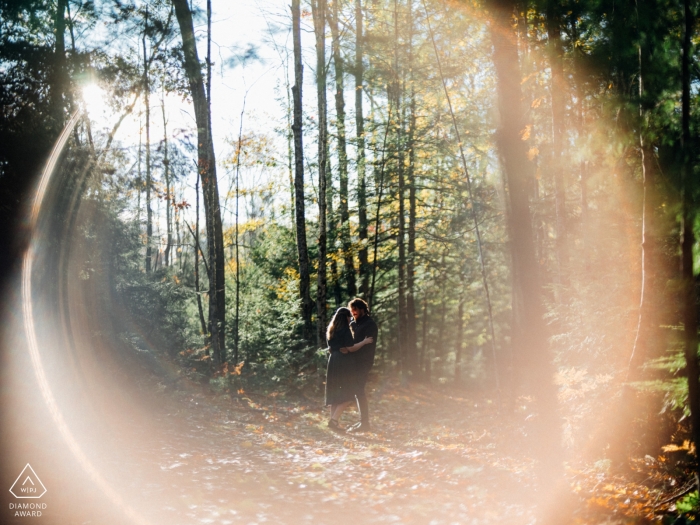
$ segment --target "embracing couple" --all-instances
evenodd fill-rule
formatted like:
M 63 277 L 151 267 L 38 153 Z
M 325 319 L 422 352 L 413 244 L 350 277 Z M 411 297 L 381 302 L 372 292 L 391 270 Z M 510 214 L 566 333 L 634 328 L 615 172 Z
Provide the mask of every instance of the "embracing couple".
M 347 429 L 350 433 L 368 431 L 370 426 L 367 400 L 365 392 L 365 388 L 369 372 L 373 365 L 378 331 L 377 324 L 370 318 L 368 305 L 364 300 L 357 298 L 350 301 L 348 308 L 342 307 L 337 310 L 328 326 L 326 334 L 330 353 L 327 368 L 325 405 L 330 407 L 330 419 L 327 426 L 332 430 L 341 430 L 339 423 L 343 410 L 356 401 L 360 412 L 361 421 Z

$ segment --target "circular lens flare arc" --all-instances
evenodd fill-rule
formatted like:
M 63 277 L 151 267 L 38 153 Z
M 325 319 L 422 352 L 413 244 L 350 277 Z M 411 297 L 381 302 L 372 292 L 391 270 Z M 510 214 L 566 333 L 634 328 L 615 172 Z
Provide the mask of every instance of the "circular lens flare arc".
M 32 303 L 32 289 L 31 278 L 35 249 L 35 240 L 31 239 L 29 247 L 25 254 L 22 267 L 22 303 L 25 333 L 33 369 L 35 373 L 42 397 L 48 408 L 54 423 L 71 451 L 81 466 L 95 484 L 101 489 L 108 499 L 124 512 L 132 522 L 141 525 L 151 525 L 144 518 L 137 514 L 109 484 L 100 474 L 84 453 L 68 427 L 56 401 L 47 379 L 39 351 L 35 328 Z M 48 184 L 53 173 L 59 158 L 74 127 L 80 118 L 80 113 L 76 111 L 64 128 L 62 133 L 55 145 L 44 170 L 33 203 L 30 214 L 30 232 L 34 235 L 39 215 Z

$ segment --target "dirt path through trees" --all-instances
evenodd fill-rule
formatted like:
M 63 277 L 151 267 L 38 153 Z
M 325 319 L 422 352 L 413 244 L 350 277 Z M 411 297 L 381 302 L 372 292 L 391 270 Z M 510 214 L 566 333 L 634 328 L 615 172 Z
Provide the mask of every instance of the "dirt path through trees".
M 531 463 L 507 456 L 505 440 L 493 433 L 497 414 L 491 404 L 420 388 L 409 390 L 395 389 L 373 397 L 375 432 L 360 435 L 330 432 L 325 426 L 326 414 L 317 403 L 294 401 L 277 396 L 240 395 L 232 400 L 223 396 L 214 400 L 203 394 L 188 395 L 188 399 L 161 398 L 168 411 L 153 421 L 170 436 L 159 448 L 153 443 L 144 450 L 144 459 L 153 466 L 145 498 L 166 502 L 160 507 L 150 506 L 153 522 L 184 523 L 422 523 L 529 523 L 532 519 Z M 346 422 L 357 417 L 355 413 L 345 414 Z

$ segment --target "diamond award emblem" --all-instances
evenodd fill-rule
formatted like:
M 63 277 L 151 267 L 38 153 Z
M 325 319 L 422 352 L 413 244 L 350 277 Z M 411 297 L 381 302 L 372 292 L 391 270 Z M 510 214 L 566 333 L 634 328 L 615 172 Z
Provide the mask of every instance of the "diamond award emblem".
M 45 494 L 47 490 L 30 465 L 31 464 L 27 464 L 13 484 L 9 491 L 17 498 L 40 498 Z

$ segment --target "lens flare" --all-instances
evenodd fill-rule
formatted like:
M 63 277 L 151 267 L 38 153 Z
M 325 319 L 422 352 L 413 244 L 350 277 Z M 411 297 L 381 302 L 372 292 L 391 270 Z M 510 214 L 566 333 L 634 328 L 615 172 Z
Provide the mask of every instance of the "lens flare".
M 106 101 L 106 95 L 103 89 L 97 84 L 92 82 L 83 86 L 81 90 L 81 97 L 85 105 L 88 114 L 92 116 L 98 115 L 104 112 Z
M 46 376 L 37 338 L 32 300 L 32 269 L 37 249 L 35 238 L 25 254 L 22 269 L 22 301 L 25 333 L 34 372 L 44 401 L 59 432 L 80 465 L 91 479 L 103 492 L 109 500 L 122 510 L 131 521 L 140 525 L 148 525 L 147 521 L 137 514 L 110 485 L 103 477 L 87 457 L 68 426 L 55 398 Z M 54 148 L 42 174 L 31 211 L 30 226 L 32 233 L 36 227 L 49 182 L 72 131 L 81 116 L 77 110 L 64 128 Z M 96 91 L 90 91 L 95 96 L 89 100 L 96 101 Z

